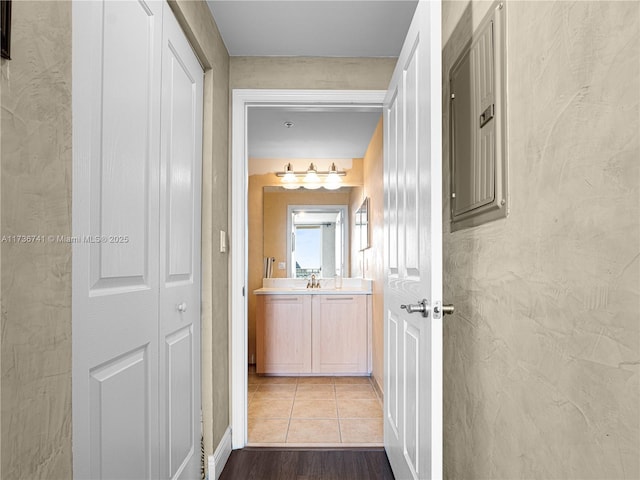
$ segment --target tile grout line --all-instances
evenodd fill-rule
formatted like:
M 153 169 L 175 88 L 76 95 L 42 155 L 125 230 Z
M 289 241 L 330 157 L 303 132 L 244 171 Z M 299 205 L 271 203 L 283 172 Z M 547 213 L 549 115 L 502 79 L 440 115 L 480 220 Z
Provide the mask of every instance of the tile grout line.
M 336 413 L 338 426 L 339 438 L 339 442 L 340 444 L 344 444 L 342 433 L 340 418 L 340 411 L 338 406 L 337 391 L 335 383 L 334 384 L 333 388 L 334 392 L 334 397 L 336 405 Z
M 298 384 L 299 377 L 297 377 L 296 380 L 296 387 L 294 392 L 293 401 L 292 403 L 288 421 L 287 426 L 287 430 L 285 438 L 285 443 L 288 443 L 288 436 L 290 429 L 291 423 L 293 416 L 293 409 L 294 409 L 297 396 L 298 388 L 299 382 Z
M 287 427 L 285 435 L 284 443 L 288 443 L 288 435 L 289 433 L 292 416 L 293 407 L 293 403 L 295 403 L 295 393 L 294 396 L 294 401 L 292 404 L 292 405 L 289 417 L 287 423 Z

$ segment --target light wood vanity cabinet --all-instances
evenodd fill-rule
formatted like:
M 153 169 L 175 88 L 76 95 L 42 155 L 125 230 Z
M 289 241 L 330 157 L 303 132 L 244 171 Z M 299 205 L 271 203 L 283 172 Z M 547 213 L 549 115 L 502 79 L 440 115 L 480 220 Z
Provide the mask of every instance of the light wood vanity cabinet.
M 311 295 L 259 295 L 257 299 L 256 318 L 256 373 L 270 373 L 286 374 L 311 373 Z
M 312 364 L 314 373 L 368 373 L 368 315 L 367 300 L 368 296 L 362 295 L 314 295 L 312 299 Z
M 280 374 L 369 374 L 371 370 L 370 349 L 371 340 L 370 313 L 370 295 L 307 295 L 258 295 L 256 315 L 257 365 L 257 373 Z

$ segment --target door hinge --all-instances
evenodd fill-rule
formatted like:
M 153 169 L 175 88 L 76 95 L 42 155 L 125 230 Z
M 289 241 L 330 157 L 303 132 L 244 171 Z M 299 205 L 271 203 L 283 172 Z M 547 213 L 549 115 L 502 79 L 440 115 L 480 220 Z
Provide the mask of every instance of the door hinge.
M 242 296 L 245 297 L 245 288 L 243 285 L 242 290 Z

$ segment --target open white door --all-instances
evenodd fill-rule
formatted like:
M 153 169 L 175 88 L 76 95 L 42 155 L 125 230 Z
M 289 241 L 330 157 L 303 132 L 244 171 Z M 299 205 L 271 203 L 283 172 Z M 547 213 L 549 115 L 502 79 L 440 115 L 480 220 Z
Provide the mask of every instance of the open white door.
M 441 90 L 440 1 L 420 1 L 418 5 L 384 102 L 385 160 L 384 186 L 385 192 L 385 261 L 386 278 L 384 296 L 385 308 L 384 330 L 385 354 L 384 443 L 396 480 L 442 478 L 442 251 Z

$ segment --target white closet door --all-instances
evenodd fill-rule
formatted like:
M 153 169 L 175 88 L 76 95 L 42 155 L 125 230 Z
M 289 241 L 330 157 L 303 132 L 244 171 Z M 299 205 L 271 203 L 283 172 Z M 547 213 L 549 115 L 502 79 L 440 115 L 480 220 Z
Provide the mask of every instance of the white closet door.
M 74 133 L 73 230 L 76 241 L 73 252 L 73 408 L 74 478 L 119 479 L 200 478 L 200 205 L 203 72 L 166 2 L 133 1 L 73 2 L 73 129 Z
M 201 430 L 200 419 L 200 257 L 202 128 L 203 70 L 173 15 L 165 13 L 163 32 L 161 155 L 160 220 L 160 379 L 161 478 L 199 479 Z
M 158 479 L 158 283 L 160 76 L 161 59 L 162 3 L 149 1 L 113 2 L 73 2 L 73 232 L 76 242 L 73 246 L 73 446 L 74 479 Z

